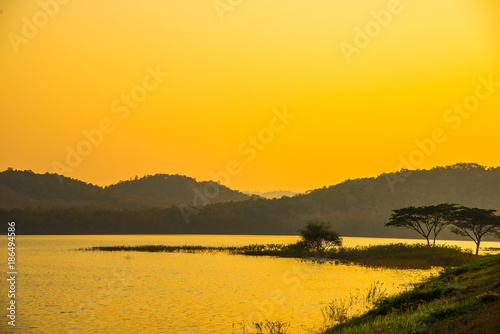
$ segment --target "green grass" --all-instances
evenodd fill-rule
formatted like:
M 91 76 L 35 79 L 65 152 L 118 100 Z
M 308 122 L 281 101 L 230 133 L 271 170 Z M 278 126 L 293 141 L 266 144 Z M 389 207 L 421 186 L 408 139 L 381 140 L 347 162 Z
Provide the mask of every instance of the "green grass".
M 350 293 L 350 297 L 347 299 L 335 299 L 324 307 L 322 310 L 323 317 L 325 321 L 325 324 L 332 324 L 345 322 L 351 318 L 355 314 L 363 313 L 372 308 L 376 303 L 387 295 L 387 289 L 383 287 L 384 283 L 376 281 L 365 291 L 358 289 L 355 293 Z
M 500 300 L 494 293 L 500 291 L 500 255 L 481 258 L 478 260 L 460 267 L 444 270 L 439 276 L 431 278 L 410 290 L 394 296 L 383 298 L 376 303 L 375 307 L 363 315 L 355 318 L 326 330 L 325 334 L 339 333 L 344 334 L 382 333 L 498 333 L 500 326 Z
M 375 266 L 398 268 L 414 268 L 425 269 L 433 267 L 453 267 L 465 264 L 474 260 L 475 256 L 470 252 L 455 246 L 443 246 L 437 245 L 433 247 L 429 247 L 423 244 L 412 244 L 396 243 L 394 244 L 356 247 L 352 248 L 344 247 L 339 248 L 327 253 L 327 257 L 333 259 L 340 259 L 354 262 L 362 265 Z
M 305 248 L 299 243 L 294 244 L 282 244 L 252 245 L 237 247 L 180 246 L 151 245 L 135 246 L 103 246 L 80 249 L 87 251 L 129 251 L 152 252 L 174 252 L 197 253 L 224 252 L 232 254 L 260 256 L 268 256 L 302 258 L 308 258 L 320 261 L 334 261 L 342 263 L 353 263 L 366 266 L 393 268 L 427 269 L 433 267 L 455 267 L 475 260 L 477 258 L 469 251 L 465 251 L 458 247 L 452 246 L 437 246 L 431 247 L 421 244 L 406 244 L 402 243 L 359 247 L 341 247 L 317 253 L 310 249 Z

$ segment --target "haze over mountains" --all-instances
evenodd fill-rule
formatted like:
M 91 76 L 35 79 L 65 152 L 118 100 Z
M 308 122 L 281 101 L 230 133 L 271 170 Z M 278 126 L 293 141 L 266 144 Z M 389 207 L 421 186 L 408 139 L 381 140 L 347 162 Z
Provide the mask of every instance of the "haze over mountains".
M 242 192 L 248 195 L 255 195 L 263 198 L 270 199 L 280 198 L 285 196 L 290 197 L 301 194 L 296 192 L 279 190 L 278 191 L 262 192 Z
M 112 233 L 116 234 L 165 233 L 267 234 L 293 234 L 309 219 L 321 219 L 331 222 L 333 228 L 346 236 L 401 237 L 418 237 L 410 231 L 384 227 L 393 209 L 414 205 L 427 205 L 447 202 L 490 209 L 500 209 L 500 168 L 488 168 L 475 164 L 458 164 L 452 166 L 392 174 L 383 174 L 377 177 L 349 180 L 336 185 L 315 190 L 305 194 L 275 199 L 267 199 L 249 196 L 211 182 L 198 182 L 185 176 L 160 174 L 123 182 L 103 188 L 66 178 L 61 184 L 54 174 L 39 174 L 11 170 L 0 173 L 0 217 L 4 220 L 16 220 L 20 222 L 19 232 L 25 234 L 89 234 Z M 456 238 L 452 233 L 443 232 L 443 237 Z

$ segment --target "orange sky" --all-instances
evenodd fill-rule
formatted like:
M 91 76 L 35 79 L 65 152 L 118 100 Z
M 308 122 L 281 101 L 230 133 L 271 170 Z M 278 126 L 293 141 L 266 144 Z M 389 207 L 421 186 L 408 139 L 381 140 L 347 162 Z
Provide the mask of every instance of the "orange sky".
M 30 169 L 40 173 L 57 171 L 67 176 L 104 186 L 137 175 L 164 173 L 189 175 L 203 181 L 219 176 L 230 188 L 253 191 L 288 190 L 301 191 L 334 184 L 349 178 L 373 176 L 405 167 L 424 168 L 466 161 L 499 167 L 500 117 L 500 4 L 497 0 L 397 1 L 283 0 L 263 1 L 209 0 L 196 2 L 157 0 L 131 1 L 21 0 L 0 5 L 0 109 L 2 124 L 0 168 Z

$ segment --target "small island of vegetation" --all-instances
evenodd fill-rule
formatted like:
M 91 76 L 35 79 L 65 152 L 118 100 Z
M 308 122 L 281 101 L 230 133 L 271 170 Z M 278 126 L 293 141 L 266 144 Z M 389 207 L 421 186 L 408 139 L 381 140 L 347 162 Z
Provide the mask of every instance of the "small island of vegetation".
M 244 255 L 307 258 L 315 260 L 330 260 L 342 263 L 350 262 L 361 265 L 378 267 L 424 269 L 435 267 L 454 267 L 471 262 L 475 258 L 470 251 L 453 246 L 436 245 L 437 236 L 445 227 L 451 227 L 452 232 L 469 237 L 476 243 L 476 257 L 479 253 L 479 247 L 482 237 L 486 235 L 499 236 L 500 230 L 500 218 L 494 214 L 495 210 L 487 210 L 475 208 L 469 208 L 453 204 L 444 203 L 439 205 L 418 207 L 411 207 L 395 210 L 387 226 L 408 228 L 417 232 L 426 239 L 427 244 L 407 244 L 403 243 L 350 247 L 342 247 L 342 237 L 330 227 L 329 223 L 316 220 L 310 220 L 298 231 L 302 239 L 293 244 L 282 244 L 252 245 L 236 247 L 144 245 L 136 246 L 101 246 L 81 249 L 87 251 L 129 251 L 152 252 L 226 252 L 232 254 Z M 433 239 L 432 245 L 429 238 Z

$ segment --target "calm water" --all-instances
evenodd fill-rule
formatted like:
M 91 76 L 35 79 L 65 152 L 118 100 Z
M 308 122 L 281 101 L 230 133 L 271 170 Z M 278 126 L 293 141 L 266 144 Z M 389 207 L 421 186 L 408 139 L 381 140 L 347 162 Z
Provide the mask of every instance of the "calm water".
M 218 333 L 233 333 L 233 324 L 264 320 L 288 322 L 292 324 L 289 333 L 311 333 L 324 325 L 321 309 L 335 298 L 347 298 L 358 289 L 364 290 L 376 281 L 381 281 L 390 293 L 399 291 L 408 284 L 429 276 L 438 270 L 404 270 L 370 269 L 354 266 L 315 263 L 293 259 L 212 254 L 143 253 L 135 252 L 80 252 L 76 248 L 103 245 L 139 245 L 146 244 L 235 246 L 257 243 L 289 243 L 298 240 L 296 236 L 227 236 L 207 235 L 142 236 L 18 236 L 17 241 L 17 310 L 16 327 L 7 326 L 4 314 L 0 326 L 1 333 Z M 346 246 L 395 242 L 401 239 L 343 238 Z M 6 284 L 2 284 L 0 307 L 5 311 L 7 290 Z M 447 242 L 473 248 L 472 242 Z M 499 242 L 489 242 L 484 247 L 500 247 Z M 6 253 L 5 235 L 0 244 Z M 3 277 L 7 269 L 5 261 L 2 265 Z M 419 240 L 406 240 L 413 243 Z

